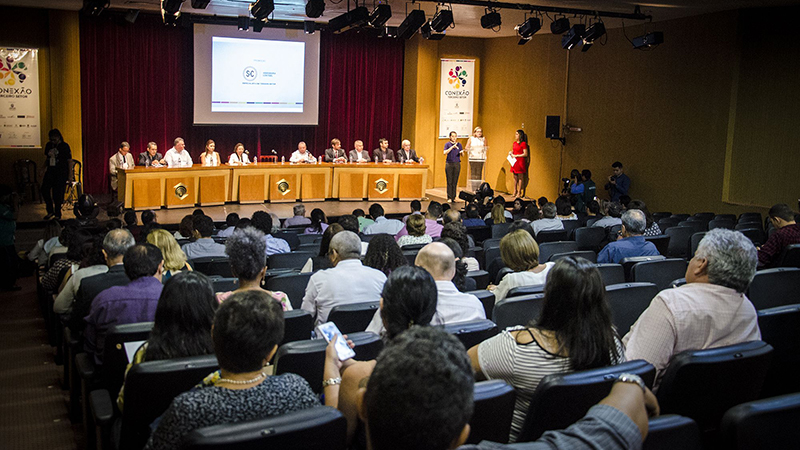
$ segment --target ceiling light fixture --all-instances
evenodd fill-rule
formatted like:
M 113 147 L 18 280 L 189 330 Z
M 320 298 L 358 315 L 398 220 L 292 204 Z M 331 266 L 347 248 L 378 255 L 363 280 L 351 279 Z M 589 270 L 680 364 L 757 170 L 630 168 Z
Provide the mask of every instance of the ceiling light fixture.
M 306 4 L 305 10 L 306 12 L 306 16 L 310 18 L 318 18 L 323 15 L 325 8 L 325 4 L 324 0 L 309 0 Z
M 263 21 L 268 19 L 269 15 L 273 12 L 275 8 L 273 0 L 256 0 L 255 2 L 251 3 L 249 7 L 250 15 L 256 19 Z
M 552 21 L 550 28 L 552 33 L 556 35 L 564 33 L 570 29 L 570 23 L 569 19 L 565 17 L 561 17 Z
M 571 27 L 567 33 L 563 35 L 562 40 L 562 47 L 567 50 L 571 50 L 577 44 L 582 42 L 583 37 L 585 33 L 585 25 L 581 24 L 576 24 Z
M 495 10 L 490 8 L 486 8 L 486 13 L 482 16 L 480 20 L 482 28 L 487 29 L 491 29 L 496 32 L 500 31 L 501 23 L 501 17 L 499 12 Z
M 328 23 L 328 31 L 338 34 L 343 33 L 351 29 L 360 27 L 365 24 L 366 24 L 369 19 L 369 12 L 366 7 L 361 6 L 347 12 L 330 20 Z
M 398 28 L 397 36 L 402 39 L 410 39 L 420 28 L 426 21 L 425 11 L 418 9 L 413 9 L 407 16 Z
M 369 17 L 368 21 L 369 25 L 376 28 L 383 27 L 386 23 L 392 16 L 391 6 L 387 4 L 379 4 L 372 12 Z
M 448 28 L 454 25 L 454 19 L 452 9 L 440 9 L 439 10 L 437 6 L 437 11 L 433 17 L 430 21 L 430 25 L 433 31 L 440 33 L 444 32 Z
M 110 4 L 110 0 L 84 0 L 83 4 L 83 8 L 80 10 L 85 14 L 91 16 L 99 16 L 105 9 L 109 8 Z
M 607 33 L 603 21 L 598 21 L 589 26 L 585 31 L 583 38 L 583 46 L 581 50 L 583 52 L 588 51 L 593 45 L 595 41 Z
M 420 32 L 424 39 L 429 40 L 441 40 L 445 37 L 445 33 L 438 33 L 434 32 L 430 21 L 424 23 L 422 27 L 420 28 Z
M 523 45 L 527 43 L 531 39 L 534 34 L 540 30 L 542 25 L 540 17 L 530 17 L 520 24 L 514 27 L 517 34 L 520 38 L 518 45 Z

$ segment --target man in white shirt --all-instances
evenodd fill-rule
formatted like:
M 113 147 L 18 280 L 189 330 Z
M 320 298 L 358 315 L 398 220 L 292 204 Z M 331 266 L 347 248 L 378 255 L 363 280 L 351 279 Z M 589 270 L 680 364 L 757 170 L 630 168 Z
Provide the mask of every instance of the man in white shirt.
M 350 231 L 342 231 L 333 236 L 330 243 L 330 258 L 334 268 L 318 271 L 312 275 L 306 289 L 301 308 L 309 312 L 316 317 L 316 324 L 325 323 L 332 308 L 341 305 L 374 301 L 379 301 L 386 277 L 381 271 L 365 266 L 361 262 L 361 242 L 357 234 Z
M 564 229 L 562 221 L 556 218 L 557 209 L 554 203 L 549 202 L 542 206 L 542 212 L 543 218 L 530 222 L 535 235 L 541 231 L 562 230 Z
M 739 232 L 723 229 L 713 229 L 700 242 L 694 257 L 690 260 L 686 273 L 687 284 L 680 287 L 661 291 L 652 301 L 623 339 L 628 360 L 643 359 L 654 365 L 657 371 L 656 386 L 660 383 L 671 357 L 679 352 L 719 347 L 761 339 L 755 308 L 744 293 L 755 275 L 757 264 L 757 250 L 750 240 Z
M 305 142 L 302 141 L 298 143 L 298 149 L 293 152 L 290 158 L 290 163 L 315 163 L 316 159 L 311 153 L 307 151 L 307 147 Z
M 189 153 L 185 148 L 185 143 L 183 139 L 179 137 L 174 140 L 174 146 L 169 150 L 167 152 L 164 159 L 169 168 L 176 167 L 190 167 L 194 164 Z
M 130 169 L 134 168 L 134 161 L 133 157 L 130 153 L 130 146 L 128 142 L 123 141 L 120 145 L 117 153 L 114 154 L 109 160 L 109 167 L 110 183 L 112 191 L 117 192 L 118 183 L 117 170 L 120 169 Z
M 364 150 L 363 143 L 361 140 L 356 140 L 354 143 L 354 150 L 350 150 L 349 156 L 350 162 L 361 163 L 366 163 L 371 161 L 368 150 Z
M 378 234 L 389 234 L 393 236 L 397 234 L 404 226 L 403 222 L 395 219 L 387 219 L 384 215 L 384 208 L 379 204 L 375 203 L 369 207 L 370 216 L 374 219 L 374 223 L 364 228 L 363 234 L 367 235 Z

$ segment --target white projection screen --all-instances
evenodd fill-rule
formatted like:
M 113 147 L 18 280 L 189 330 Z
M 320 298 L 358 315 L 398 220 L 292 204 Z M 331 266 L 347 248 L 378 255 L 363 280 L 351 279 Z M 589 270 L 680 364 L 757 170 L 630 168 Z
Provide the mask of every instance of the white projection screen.
M 236 27 L 204 24 L 194 24 L 194 125 L 317 125 L 319 105 L 319 66 L 320 48 L 319 33 L 307 34 L 300 30 L 265 28 L 259 33 L 240 31 Z

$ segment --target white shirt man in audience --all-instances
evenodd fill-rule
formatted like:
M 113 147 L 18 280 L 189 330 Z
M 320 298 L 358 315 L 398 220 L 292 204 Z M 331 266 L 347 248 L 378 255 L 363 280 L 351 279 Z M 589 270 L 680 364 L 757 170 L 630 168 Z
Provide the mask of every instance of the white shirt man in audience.
M 696 254 L 690 261 L 686 271 L 687 284 L 680 287 L 661 291 L 652 301 L 623 339 L 628 360 L 643 359 L 654 365 L 657 371 L 656 386 L 658 385 L 672 356 L 686 350 L 703 349 L 731 345 L 761 338 L 755 308 L 744 293 L 755 275 L 757 263 L 757 250 L 750 240 L 739 232 L 723 229 L 714 229 L 706 234 L 699 244 Z
M 404 228 L 404 224 L 400 221 L 395 219 L 387 219 L 384 215 L 385 213 L 383 207 L 379 204 L 375 203 L 370 206 L 369 211 L 370 216 L 374 219 L 374 223 L 364 228 L 363 234 L 367 235 L 376 234 L 385 234 L 396 235 L 400 230 Z
M 645 240 L 643 234 L 646 227 L 646 219 L 645 215 L 641 210 L 635 209 L 625 211 L 622 216 L 622 226 L 621 233 L 622 239 L 613 241 L 604 247 L 599 254 L 597 260 L 598 263 L 613 263 L 617 264 L 625 258 L 643 256 L 654 256 L 660 254 L 654 244 Z
M 556 218 L 557 210 L 555 204 L 551 202 L 549 202 L 542 206 L 542 212 L 543 218 L 534 221 L 530 224 L 534 232 L 535 236 L 541 231 L 555 231 L 564 229 L 562 221 Z
M 118 152 L 113 155 L 109 160 L 109 172 L 111 189 L 116 192 L 118 184 L 117 169 L 134 169 L 134 161 L 133 157 L 130 153 L 130 146 L 128 142 L 123 141 L 120 145 Z
M 354 143 L 354 150 L 349 151 L 349 156 L 350 162 L 361 163 L 366 163 L 371 161 L 368 151 L 364 149 L 363 142 L 360 140 L 356 140 Z
M 290 163 L 315 163 L 316 159 L 311 153 L 307 151 L 307 147 L 305 142 L 302 141 L 298 143 L 298 149 L 292 153 L 290 159 Z
M 178 137 L 174 141 L 174 146 L 165 154 L 164 160 L 169 168 L 176 167 L 191 167 L 193 163 L 191 156 L 185 148 L 185 143 L 183 138 Z
M 622 204 L 614 202 L 609 204 L 607 208 L 607 215 L 595 222 L 592 226 L 595 227 L 609 227 L 622 224 L 621 216 L 623 211 Z
M 181 247 L 187 258 L 191 259 L 203 257 L 227 257 L 225 250 L 225 245 L 218 243 L 211 237 L 215 229 L 213 220 L 209 216 L 201 215 L 197 215 L 193 217 L 193 225 L 195 234 L 198 238 L 195 242 L 187 243 Z
M 293 212 L 294 216 L 285 220 L 284 225 L 286 227 L 292 226 L 307 225 L 311 225 L 311 220 L 305 216 L 306 210 L 304 204 L 298 204 L 293 207 Z
M 361 241 L 357 234 L 350 231 L 341 231 L 332 238 L 330 244 L 330 258 L 334 268 L 318 271 L 312 275 L 307 285 L 301 308 L 315 316 L 315 324 L 325 323 L 332 308 L 341 305 L 374 301 L 379 301 L 386 278 L 383 272 L 363 265 L 360 259 L 361 255 Z
M 426 227 L 425 233 L 433 238 L 440 238 L 442 230 L 444 226 L 437 221 L 442 215 L 442 206 L 439 202 L 431 201 L 428 206 L 425 217 Z M 396 239 L 408 234 L 408 231 L 405 226 L 395 235 Z

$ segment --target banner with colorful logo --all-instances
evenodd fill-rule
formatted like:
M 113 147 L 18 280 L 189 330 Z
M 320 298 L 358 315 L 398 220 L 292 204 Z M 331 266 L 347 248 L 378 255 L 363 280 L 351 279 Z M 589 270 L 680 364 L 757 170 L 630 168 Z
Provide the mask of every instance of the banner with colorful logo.
M 465 138 L 471 135 L 473 123 L 473 109 L 475 97 L 475 59 L 441 59 L 441 84 L 439 134 L 439 139 L 447 139 L 451 131 L 456 131 L 460 138 Z
M 38 49 L 24 49 L 0 48 L 0 147 L 23 148 L 41 148 L 40 111 L 39 98 Z

